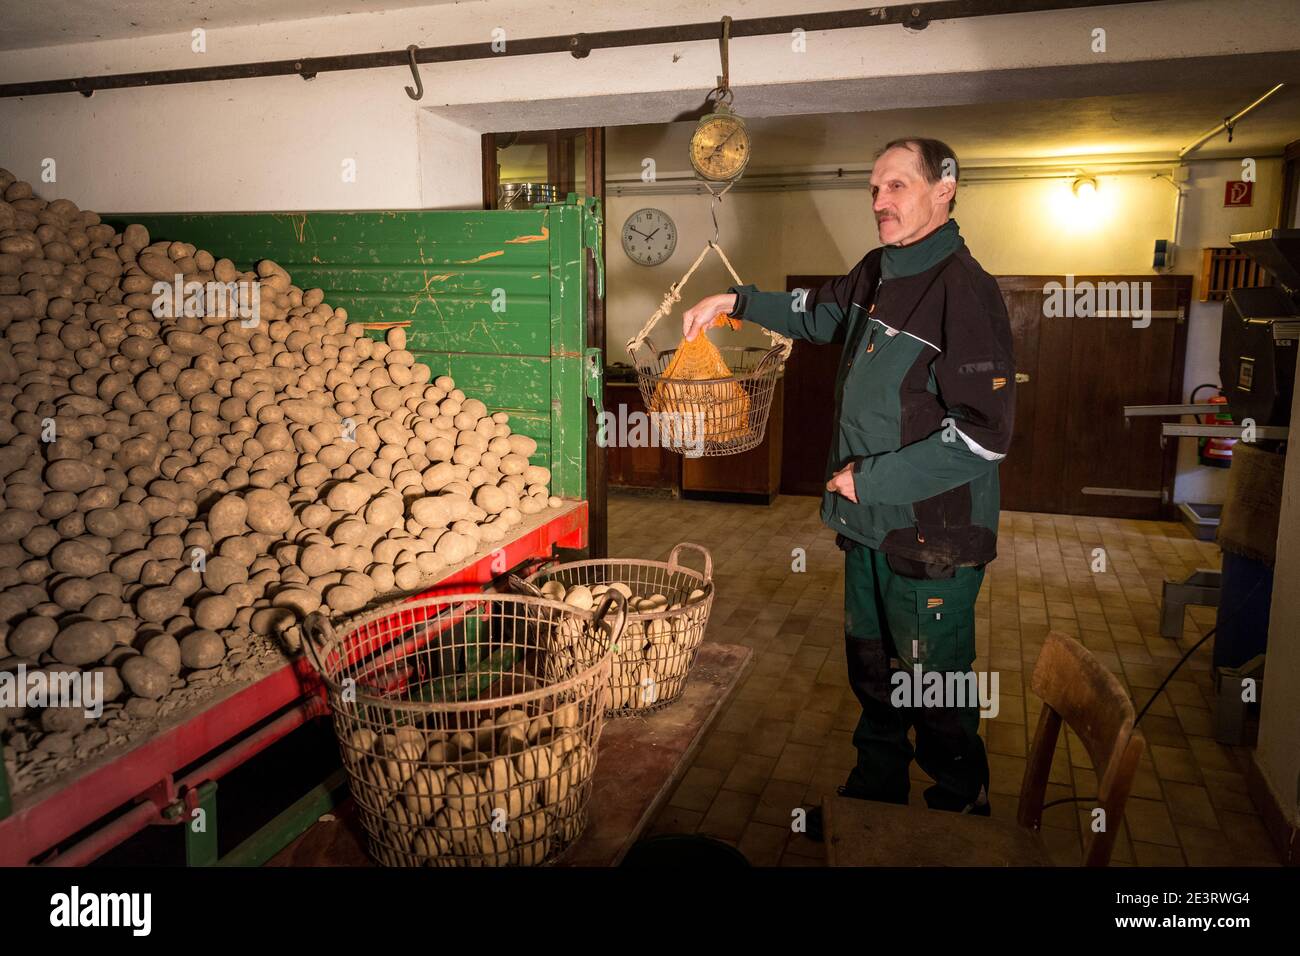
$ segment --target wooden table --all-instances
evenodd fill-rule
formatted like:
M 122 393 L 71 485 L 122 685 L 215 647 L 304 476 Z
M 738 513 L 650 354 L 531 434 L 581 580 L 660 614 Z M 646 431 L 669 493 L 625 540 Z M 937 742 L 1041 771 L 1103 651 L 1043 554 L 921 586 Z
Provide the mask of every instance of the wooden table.
M 561 866 L 616 866 L 666 802 L 707 731 L 752 661 L 752 650 L 744 646 L 706 642 L 702 645 L 681 700 L 648 715 L 607 721 L 601 733 L 586 831 L 558 862 Z M 333 814 L 314 825 L 270 861 L 271 866 L 373 866 L 364 849 L 365 834 L 349 797 Z

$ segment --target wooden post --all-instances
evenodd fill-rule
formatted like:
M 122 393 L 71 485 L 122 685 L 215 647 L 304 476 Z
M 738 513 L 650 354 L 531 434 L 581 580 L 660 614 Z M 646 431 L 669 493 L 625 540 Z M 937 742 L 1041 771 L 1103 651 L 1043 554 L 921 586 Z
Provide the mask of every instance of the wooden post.
M 597 420 L 595 408 L 588 405 L 588 422 L 587 489 L 589 528 L 589 553 L 591 557 L 602 558 L 608 555 L 607 472 L 606 450 L 597 445 Z M 598 252 L 603 261 L 610 231 L 605 191 L 605 128 L 591 126 L 585 130 L 585 193 L 600 199 L 602 212 L 606 219 L 604 231 L 605 241 Z M 587 264 L 588 311 L 587 316 L 587 346 L 604 350 L 606 339 L 605 298 L 597 294 L 595 264 L 590 260 Z

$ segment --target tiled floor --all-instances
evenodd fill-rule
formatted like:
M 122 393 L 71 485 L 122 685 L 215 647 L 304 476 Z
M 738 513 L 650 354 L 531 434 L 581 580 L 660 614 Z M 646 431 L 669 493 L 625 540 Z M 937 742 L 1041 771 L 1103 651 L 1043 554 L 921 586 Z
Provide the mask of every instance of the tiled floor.
M 713 554 L 717 594 L 706 639 L 748 645 L 756 651 L 753 668 L 708 735 L 667 806 L 652 825 L 653 832 L 703 832 L 733 843 L 756 865 L 820 865 L 823 847 L 789 830 L 792 811 L 840 785 L 855 758 L 851 737 L 860 709 L 848 686 L 843 647 L 843 556 L 818 518 L 818 499 L 782 496 L 772 507 L 683 501 L 610 493 L 610 555 L 662 559 L 682 539 L 704 544 Z M 1190 644 L 1214 624 L 1213 608 L 1189 608 L 1181 648 L 1158 634 L 1159 599 L 1163 580 L 1183 578 L 1196 568 L 1219 566 L 1214 544 L 1196 541 L 1178 524 L 1004 512 L 999 535 L 1000 557 L 990 565 L 977 606 L 977 668 L 1000 672 L 1001 712 L 982 724 L 990 761 L 993 811 L 1013 819 L 1028 746 L 1041 704 L 1025 687 L 1048 629 L 1073 634 L 1121 679 L 1140 707 Z M 1112 861 L 1114 865 L 1276 865 L 1277 857 L 1244 785 L 1245 752 L 1218 745 L 1211 734 L 1210 643 L 1205 644 L 1177 674 L 1141 722 L 1150 747 L 1140 766 Z M 1077 737 L 1063 734 L 1050 780 L 1047 799 L 1096 794 L 1095 775 Z M 1087 815 L 1068 803 L 1046 810 L 1043 833 L 1058 863 L 1078 863 Z M 913 803 L 930 781 L 914 765 Z M 1096 548 L 1105 548 L 1106 572 L 1091 571 Z M 796 572 L 797 548 L 806 556 L 806 569 Z

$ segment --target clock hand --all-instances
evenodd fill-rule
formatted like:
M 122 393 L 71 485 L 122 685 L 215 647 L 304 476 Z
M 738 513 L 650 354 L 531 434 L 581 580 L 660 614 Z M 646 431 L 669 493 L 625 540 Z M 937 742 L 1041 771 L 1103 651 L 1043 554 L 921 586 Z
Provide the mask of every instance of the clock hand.
M 628 228 L 632 231 L 635 232 L 648 240 L 650 237 L 646 235 L 639 230 L 634 227 L 629 226 Z

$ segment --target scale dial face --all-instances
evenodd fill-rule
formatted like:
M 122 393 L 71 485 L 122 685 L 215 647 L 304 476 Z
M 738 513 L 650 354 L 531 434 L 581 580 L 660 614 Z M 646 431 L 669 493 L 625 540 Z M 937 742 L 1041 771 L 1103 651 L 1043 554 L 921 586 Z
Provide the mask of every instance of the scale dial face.
M 672 219 L 663 211 L 653 208 L 643 208 L 631 214 L 627 219 L 622 230 L 622 243 L 625 253 L 636 263 L 646 266 L 658 265 L 670 258 L 675 250 L 677 239 L 677 229 Z
M 693 167 L 702 177 L 714 181 L 727 181 L 737 178 L 745 167 L 750 155 L 750 140 L 743 121 L 733 114 L 723 113 L 704 117 L 692 136 L 690 144 L 690 157 Z

